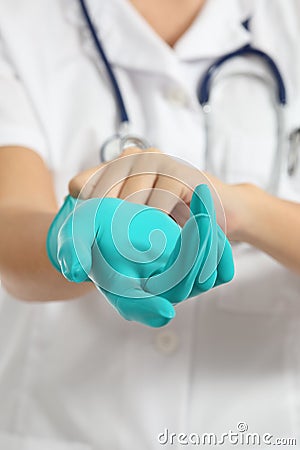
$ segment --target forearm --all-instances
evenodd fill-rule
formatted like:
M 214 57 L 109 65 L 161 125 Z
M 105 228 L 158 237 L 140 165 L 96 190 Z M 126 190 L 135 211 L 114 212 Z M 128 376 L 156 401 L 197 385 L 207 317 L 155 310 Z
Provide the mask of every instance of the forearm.
M 46 251 L 46 238 L 49 227 L 54 217 L 55 212 L 44 212 L 31 210 L 28 208 L 24 208 L 9 206 L 1 206 L 0 211 L 0 272 L 3 285 L 11 294 L 23 300 L 38 301 L 43 301 L 73 298 L 80 296 L 93 288 L 93 283 L 84 283 L 78 284 L 69 282 L 57 271 L 52 266 L 48 258 Z
M 300 274 L 300 204 L 286 201 L 270 195 L 255 186 L 248 185 L 244 197 L 245 205 L 243 225 L 239 233 L 239 240 L 249 243 L 265 252 L 283 264 Z

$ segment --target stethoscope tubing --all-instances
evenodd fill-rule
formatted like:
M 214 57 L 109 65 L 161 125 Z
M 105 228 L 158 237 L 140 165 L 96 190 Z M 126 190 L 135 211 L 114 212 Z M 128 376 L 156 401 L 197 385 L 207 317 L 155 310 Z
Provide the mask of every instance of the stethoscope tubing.
M 253 56 L 263 61 L 267 66 L 276 84 L 277 92 L 277 100 L 280 105 L 285 106 L 287 102 L 287 97 L 285 85 L 279 69 L 276 63 L 269 55 L 262 51 L 253 47 L 249 44 L 242 47 L 219 58 L 212 64 L 209 67 L 203 76 L 200 82 L 197 90 L 197 94 L 199 102 L 202 107 L 208 103 L 209 103 L 209 99 L 211 90 L 212 80 L 214 76 L 225 63 L 237 57 Z
M 120 123 L 130 123 L 129 117 L 123 96 L 121 92 L 120 87 L 113 70 L 112 66 L 107 57 L 104 49 L 92 20 L 86 4 L 85 0 L 78 0 L 81 6 L 82 12 L 89 29 L 94 42 L 96 48 L 105 66 L 108 75 L 111 82 L 118 106 L 120 118 Z
M 287 97 L 285 85 L 279 69 L 276 63 L 269 55 L 262 51 L 253 47 L 249 44 L 220 57 L 207 69 L 200 82 L 197 90 L 197 94 L 200 105 L 203 106 L 209 102 L 212 80 L 214 76 L 223 64 L 237 57 L 254 56 L 262 60 L 268 67 L 276 83 L 278 96 L 278 100 L 279 104 L 284 105 L 287 103 Z M 113 88 L 118 106 L 121 123 L 130 123 L 129 116 L 121 90 L 112 66 L 108 59 L 90 14 L 85 0 L 79 0 L 83 15 L 99 55 L 104 64 Z M 250 20 L 249 18 L 245 23 L 248 29 Z
M 197 90 L 197 94 L 198 100 L 206 116 L 206 111 L 209 111 L 209 101 L 214 77 L 225 63 L 237 57 L 243 57 L 250 56 L 258 58 L 266 65 L 270 72 L 276 85 L 276 95 L 278 126 L 278 147 L 284 146 L 283 139 L 283 109 L 287 103 L 287 94 L 284 81 L 278 66 L 270 56 L 261 50 L 254 48 L 250 43 L 236 50 L 222 56 L 212 63 L 204 74 L 199 83 Z M 115 96 L 116 103 L 118 107 L 120 124 L 118 133 L 108 139 L 102 147 L 100 154 L 103 160 L 109 160 L 104 147 L 115 140 L 121 151 L 125 142 L 134 143 L 144 149 L 149 147 L 147 141 L 139 136 L 131 135 L 123 131 L 129 129 L 130 119 L 118 81 L 113 69 L 112 65 L 108 59 L 104 48 L 100 39 L 96 28 L 93 22 L 85 0 L 79 0 L 83 16 L 90 33 L 99 56 L 105 67 Z M 298 162 L 298 157 L 294 157 L 295 151 L 295 144 L 291 146 L 293 153 L 289 170 L 289 174 L 295 173 L 295 164 L 292 162 Z M 281 161 L 282 157 L 283 147 L 276 151 L 276 160 Z M 242 25 L 249 30 L 250 17 Z M 280 168 L 274 166 L 274 171 L 280 175 Z M 299 141 L 299 132 L 294 141 Z M 206 154 L 208 153 L 206 148 Z

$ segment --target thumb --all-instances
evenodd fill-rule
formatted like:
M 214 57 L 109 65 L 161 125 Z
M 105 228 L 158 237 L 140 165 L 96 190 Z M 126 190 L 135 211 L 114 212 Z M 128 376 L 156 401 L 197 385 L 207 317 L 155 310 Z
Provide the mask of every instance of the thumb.
M 170 302 L 164 298 L 147 293 L 140 287 L 134 287 L 126 291 L 126 296 L 117 295 L 102 289 L 101 291 L 104 293 L 108 300 L 125 320 L 135 321 L 151 327 L 155 327 L 155 328 L 164 326 L 174 318 L 176 313 L 174 308 Z
M 211 193 L 209 188 L 207 184 L 202 184 L 197 186 L 194 190 L 191 201 L 190 206 L 191 211 L 191 215 L 204 214 L 208 214 L 212 219 L 215 218 L 215 211 L 214 204 Z
M 196 187 L 191 200 L 191 217 L 186 223 L 162 273 L 149 278 L 147 282 L 147 290 L 157 295 L 163 292 L 163 296 L 174 302 L 178 302 L 188 298 L 191 294 L 195 281 L 200 292 L 210 289 L 214 285 L 217 275 L 217 228 L 214 204 L 208 186 L 203 184 Z
M 56 215 L 49 228 L 46 241 L 46 248 L 48 256 L 53 266 L 60 272 L 60 266 L 57 258 L 58 248 L 58 235 L 61 228 L 63 224 L 72 211 L 73 211 L 76 204 L 76 199 L 68 195 L 65 199 L 63 204 L 60 209 Z
M 96 216 L 101 203 L 97 198 L 84 201 L 77 207 L 73 211 L 67 218 L 60 230 L 58 236 L 58 248 L 57 257 L 61 271 L 66 278 L 71 281 L 78 282 L 87 281 L 92 265 L 92 254 L 91 249 L 97 233 L 98 232 Z
M 206 184 L 203 184 L 196 187 L 194 191 L 190 207 L 191 207 L 191 215 L 197 216 L 199 214 L 207 214 L 209 220 L 209 224 L 206 223 L 204 227 L 200 230 L 200 236 L 209 232 L 210 237 L 202 267 L 196 279 L 196 284 L 201 291 L 209 290 L 214 285 L 217 274 L 216 270 L 218 261 L 218 229 L 216 219 L 216 214 L 214 204 L 210 190 Z

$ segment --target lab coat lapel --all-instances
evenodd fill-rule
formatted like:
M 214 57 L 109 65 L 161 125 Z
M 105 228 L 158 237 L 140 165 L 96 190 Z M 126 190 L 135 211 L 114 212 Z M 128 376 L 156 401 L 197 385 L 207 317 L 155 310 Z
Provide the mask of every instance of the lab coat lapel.
M 242 23 L 247 17 L 247 13 L 240 7 L 240 3 L 236 0 L 207 0 L 203 8 L 191 26 L 175 45 L 175 50 L 178 56 L 182 60 L 199 60 L 208 58 L 216 58 L 239 48 L 250 43 L 251 35 L 244 27 Z
M 250 42 L 250 33 L 241 26 L 244 17 L 237 0 L 209 0 L 188 31 L 182 36 L 173 49 L 168 46 L 154 31 L 145 20 L 135 9 L 128 0 L 112 0 L 104 2 L 99 6 L 98 0 L 90 0 L 90 6 L 95 23 L 101 35 L 102 41 L 112 64 L 117 67 L 121 67 L 131 70 L 150 72 L 157 74 L 163 74 L 172 78 L 178 71 L 179 63 L 183 60 L 198 60 L 216 57 L 240 47 Z

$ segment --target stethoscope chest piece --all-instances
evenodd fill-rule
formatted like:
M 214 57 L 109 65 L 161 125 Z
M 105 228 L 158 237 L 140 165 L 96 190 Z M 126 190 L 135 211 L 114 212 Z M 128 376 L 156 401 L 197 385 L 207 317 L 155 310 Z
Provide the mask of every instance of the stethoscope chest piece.
M 113 159 L 117 158 L 120 155 L 121 151 L 121 139 L 119 135 L 115 133 L 115 135 L 109 137 L 102 145 L 100 149 L 100 161 L 102 162 L 106 162 Z
M 115 134 L 106 140 L 101 147 L 100 152 L 100 161 L 105 162 L 110 161 L 116 158 L 126 149 L 132 147 L 136 147 L 142 150 L 149 149 L 150 145 L 145 139 L 138 136 L 129 134 L 127 135 Z

